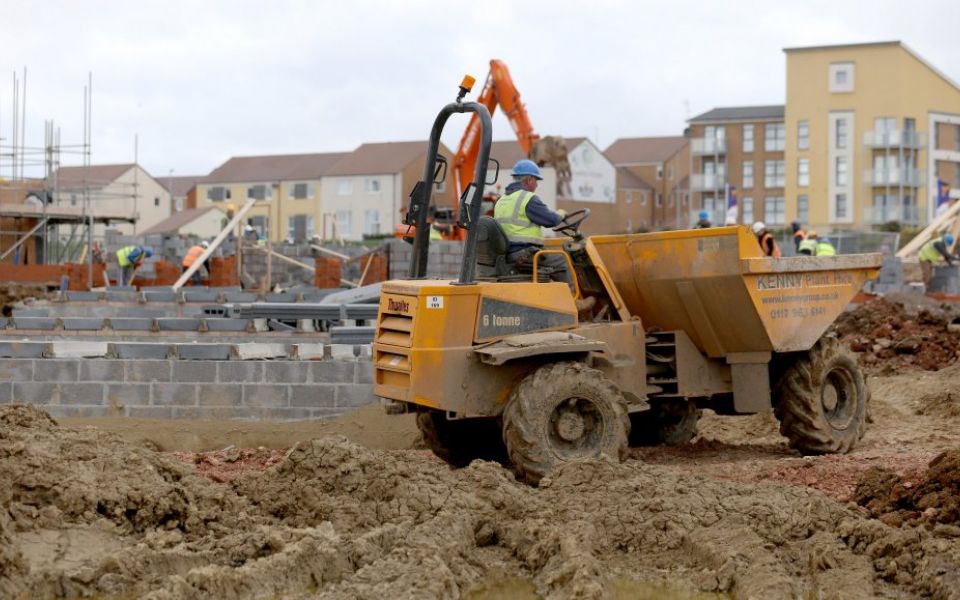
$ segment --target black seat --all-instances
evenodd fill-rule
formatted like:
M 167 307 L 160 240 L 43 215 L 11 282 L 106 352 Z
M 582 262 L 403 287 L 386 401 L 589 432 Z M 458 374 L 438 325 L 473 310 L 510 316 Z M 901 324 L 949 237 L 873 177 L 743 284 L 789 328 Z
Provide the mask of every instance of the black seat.
M 478 275 L 486 277 L 502 277 L 516 272 L 507 265 L 507 256 L 509 248 L 509 241 L 505 233 L 493 217 L 484 215 L 479 218 L 478 225 L 477 262 L 480 267 Z

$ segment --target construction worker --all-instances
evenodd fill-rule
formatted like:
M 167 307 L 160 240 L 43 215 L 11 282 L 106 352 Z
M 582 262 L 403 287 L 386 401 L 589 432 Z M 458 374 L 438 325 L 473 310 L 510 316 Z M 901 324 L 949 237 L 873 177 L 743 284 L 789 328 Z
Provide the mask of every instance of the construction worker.
M 816 248 L 815 256 L 835 256 L 837 253 L 836 249 L 828 238 L 824 237 L 825 238 L 818 238 Z
M 815 256 L 817 253 L 818 235 L 815 231 L 811 230 L 799 244 L 797 250 L 799 254 L 810 256 Z
M 134 273 L 143 263 L 146 258 L 152 257 L 153 253 L 151 248 L 137 245 L 130 245 L 122 248 L 116 252 L 119 265 L 121 269 L 120 276 L 120 285 L 128 285 L 131 281 Z
M 183 272 L 186 272 L 204 252 L 209 246 L 208 242 L 205 240 L 189 248 L 182 261 L 182 266 Z M 209 260 L 202 265 L 202 267 L 195 270 L 191 277 L 191 282 L 195 285 L 202 285 L 202 279 L 201 268 L 205 268 L 209 274 Z
M 760 246 L 765 255 L 770 257 L 781 258 L 782 254 L 772 235 L 767 230 L 763 222 L 758 221 L 753 224 L 752 230 L 757 239 Z
M 799 252 L 800 246 L 802 241 L 807 237 L 807 233 L 803 229 L 800 222 L 797 220 L 791 221 L 791 227 L 793 234 L 793 239 L 795 247 L 795 251 Z
M 510 243 L 507 260 L 519 267 L 532 264 L 533 255 L 544 245 L 541 227 L 555 227 L 560 224 L 566 214 L 564 210 L 553 211 L 543 203 L 535 193 L 539 181 L 543 179 L 539 167 L 532 160 L 522 159 L 515 164 L 511 173 L 514 181 L 507 186 L 505 194 L 498 199 L 494 207 L 494 218 L 500 224 Z M 566 268 L 566 263 L 560 255 L 547 255 L 541 257 L 539 264 L 554 269 L 550 279 L 570 283 L 570 276 Z
M 698 214 L 698 221 L 695 223 L 694 228 L 710 228 L 712 225 L 709 218 L 709 213 L 705 210 L 701 210 Z
M 724 224 L 726 226 L 732 226 L 737 225 L 737 222 L 735 218 L 731 216 L 727 216 L 725 219 Z
M 953 257 L 950 252 L 951 248 L 954 243 L 954 235 L 947 233 L 939 237 L 933 238 L 924 244 L 919 252 L 918 257 L 922 272 L 924 285 L 928 287 L 933 277 L 933 269 L 934 263 L 940 262 L 941 257 L 948 265 L 953 266 Z

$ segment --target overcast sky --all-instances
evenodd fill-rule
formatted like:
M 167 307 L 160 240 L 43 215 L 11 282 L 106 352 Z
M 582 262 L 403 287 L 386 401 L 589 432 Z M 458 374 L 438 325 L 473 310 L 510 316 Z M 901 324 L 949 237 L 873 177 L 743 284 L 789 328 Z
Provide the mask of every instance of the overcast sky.
M 154 176 L 205 174 L 233 155 L 348 151 L 365 142 L 426 139 L 437 111 L 454 97 L 463 73 L 473 74 L 481 85 L 491 57 L 505 60 L 540 135 L 588 136 L 603 150 L 618 137 L 681 135 L 686 118 L 718 106 L 776 104 L 784 102 L 784 47 L 901 40 L 954 80 L 960 80 L 960 4 L 957 0 L 845 2 L 841 0 L 793 2 L 733 1 L 505 1 L 461 2 L 393 1 L 284 2 L 140 0 L 135 2 L 0 0 L 0 137 L 10 144 L 13 72 L 27 68 L 27 146 L 42 146 L 44 120 L 55 119 L 65 144 L 82 141 L 83 89 L 89 72 L 93 73 L 92 163 L 133 162 L 135 133 L 139 136 L 139 160 Z M 444 142 L 455 149 L 467 119 L 463 116 L 449 121 Z M 494 139 L 513 138 L 505 118 L 494 118 Z M 80 164 L 80 158 L 63 154 L 62 164 Z M 9 175 L 8 159 L 0 175 Z

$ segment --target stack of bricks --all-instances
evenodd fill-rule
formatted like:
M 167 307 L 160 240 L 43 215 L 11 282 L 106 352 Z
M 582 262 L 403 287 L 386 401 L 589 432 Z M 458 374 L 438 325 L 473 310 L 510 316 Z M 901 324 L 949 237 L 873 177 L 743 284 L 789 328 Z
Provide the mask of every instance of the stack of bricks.
M 93 279 L 94 283 L 92 287 L 88 279 L 89 267 L 87 263 L 68 263 L 63 265 L 63 274 L 68 277 L 68 290 L 75 291 L 89 290 L 93 287 L 103 287 L 105 280 L 105 275 L 106 265 L 102 263 L 93 263 Z
M 336 257 L 320 256 L 315 258 L 315 286 L 322 289 L 327 288 L 339 288 L 341 284 L 341 259 Z
M 236 256 L 227 256 L 225 257 L 214 257 L 210 259 L 209 287 L 219 287 L 240 286 L 237 270 Z
M 143 278 L 138 275 L 135 281 L 136 285 L 141 287 L 148 286 L 162 286 L 173 285 L 181 275 L 181 270 L 175 265 L 165 260 L 158 260 L 153 263 L 155 273 L 152 279 Z
M 375 283 L 386 281 L 388 277 L 388 267 L 386 259 L 378 251 L 367 255 L 360 258 L 360 271 L 365 274 L 361 283 L 365 285 Z

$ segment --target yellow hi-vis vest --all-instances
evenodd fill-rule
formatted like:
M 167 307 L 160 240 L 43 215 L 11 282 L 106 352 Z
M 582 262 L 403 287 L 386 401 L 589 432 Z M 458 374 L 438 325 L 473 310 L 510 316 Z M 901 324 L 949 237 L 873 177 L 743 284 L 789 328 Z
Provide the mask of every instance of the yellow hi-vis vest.
M 130 254 L 134 253 L 138 248 L 138 246 L 133 245 L 131 246 L 124 247 L 117 251 L 118 264 L 122 267 L 126 267 L 133 266 L 135 261 L 141 258 L 143 252 L 141 251 L 139 255 L 133 260 L 130 259 Z
M 430 228 L 430 233 L 429 240 L 442 240 L 442 235 L 440 231 L 431 225 Z
M 816 248 L 815 256 L 832 256 L 836 255 L 836 251 L 835 247 L 831 244 L 823 241 L 818 241 Z
M 500 198 L 496 203 L 494 209 L 494 218 L 500 224 L 510 243 L 542 245 L 543 239 L 540 226 L 531 222 L 527 216 L 525 210 L 530 199 L 535 195 L 531 192 L 521 189 Z
M 925 243 L 918 254 L 918 260 L 934 263 L 937 262 L 942 256 L 938 250 L 933 245 L 942 239 L 938 237 L 931 240 Z
M 800 242 L 798 249 L 799 252 L 803 253 L 804 250 L 808 250 L 810 256 L 816 255 L 817 246 L 818 242 L 816 239 L 805 239 Z

